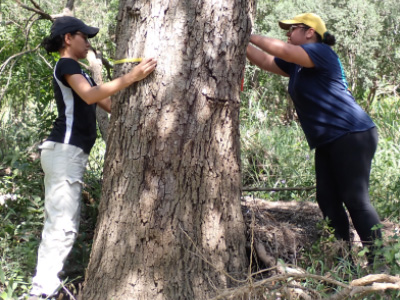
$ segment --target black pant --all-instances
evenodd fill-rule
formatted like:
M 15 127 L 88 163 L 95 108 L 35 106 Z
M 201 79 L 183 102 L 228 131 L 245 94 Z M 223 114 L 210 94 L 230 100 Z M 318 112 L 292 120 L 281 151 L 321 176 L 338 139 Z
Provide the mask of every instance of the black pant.
M 317 201 L 324 217 L 330 220 L 330 224 L 335 230 L 335 234 L 336 238 L 350 241 L 349 221 L 343 203 L 348 210 L 354 226 L 364 245 L 368 245 L 376 238 L 380 238 L 381 234 L 380 230 L 371 230 L 374 225 L 380 224 L 380 220 L 376 211 L 370 202 L 369 195 L 369 178 L 371 166 L 371 162 L 377 147 L 378 135 L 375 127 L 367 131 L 348 134 L 328 144 L 317 148 L 315 154 L 315 160 L 317 191 Z

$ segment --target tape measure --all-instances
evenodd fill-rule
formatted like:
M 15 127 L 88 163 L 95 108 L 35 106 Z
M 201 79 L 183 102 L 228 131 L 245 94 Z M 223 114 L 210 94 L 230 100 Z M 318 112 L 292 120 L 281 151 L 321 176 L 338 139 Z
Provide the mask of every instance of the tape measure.
M 113 64 L 132 63 L 137 63 L 142 61 L 144 59 L 140 58 L 124 58 L 126 59 L 122 59 L 113 61 Z

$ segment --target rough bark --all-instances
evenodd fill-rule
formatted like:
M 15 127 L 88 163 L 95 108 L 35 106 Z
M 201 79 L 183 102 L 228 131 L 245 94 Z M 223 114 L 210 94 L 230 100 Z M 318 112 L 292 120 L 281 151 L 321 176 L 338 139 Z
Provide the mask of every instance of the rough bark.
M 240 203 L 241 181 L 240 170 L 239 119 L 239 92 L 245 61 L 245 50 L 250 32 L 248 1 L 239 0 L 225 1 L 206 0 L 192 1 L 143 0 L 139 1 L 121 1 L 118 19 L 116 59 L 131 57 L 156 57 L 158 61 L 156 72 L 146 79 L 119 93 L 114 99 L 108 134 L 103 190 L 96 233 L 83 292 L 83 299 L 207 299 L 216 294 L 218 289 L 235 285 L 235 279 L 242 279 L 246 275 L 245 230 Z M 125 64 L 115 69 L 116 77 L 127 71 L 133 65 Z

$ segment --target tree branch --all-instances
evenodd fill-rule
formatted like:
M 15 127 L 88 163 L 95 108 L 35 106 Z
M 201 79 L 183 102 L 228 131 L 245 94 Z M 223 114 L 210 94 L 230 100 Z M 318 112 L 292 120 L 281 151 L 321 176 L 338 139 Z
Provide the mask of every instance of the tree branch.
M 19 53 L 17 53 L 7 58 L 0 66 L 0 76 L 4 70 L 9 62 L 13 59 L 26 54 L 34 52 L 38 50 L 40 46 L 40 44 L 38 44 L 34 49 L 30 50 L 23 51 Z
M 40 44 L 39 44 L 32 50 L 28 50 L 15 54 L 11 56 L 5 61 L 0 65 L 0 77 L 1 75 L 7 66 L 10 62 L 12 60 L 15 58 L 17 58 L 25 54 L 35 52 L 40 46 Z M 0 91 L 0 103 L 8 87 L 11 76 L 12 69 L 15 63 L 15 60 L 11 65 L 9 78 L 7 83 Z
M 39 52 L 37 53 L 38 55 L 45 63 L 52 71 L 54 67 L 49 63 L 43 55 Z
M 5 93 L 10 83 L 12 75 L 12 70 L 14 65 L 16 61 L 12 62 L 9 72 L 9 77 L 8 75 L 7 83 L 1 88 L 0 93 L 0 103 L 1 103 Z M 1 108 L 1 104 L 0 106 Z
M 113 67 L 108 60 L 103 57 L 103 55 L 101 55 L 101 60 L 103 65 L 106 69 L 107 73 L 107 77 L 110 81 L 111 79 L 112 81 L 111 72 L 110 70 L 114 68 Z
M 36 8 L 33 8 L 23 4 L 20 0 L 16 0 L 17 4 L 23 8 L 36 13 L 40 15 L 42 19 L 46 19 L 52 21 L 54 21 L 54 19 L 48 14 L 43 11 L 40 7 L 34 0 L 30 0 L 31 2 L 35 7 Z

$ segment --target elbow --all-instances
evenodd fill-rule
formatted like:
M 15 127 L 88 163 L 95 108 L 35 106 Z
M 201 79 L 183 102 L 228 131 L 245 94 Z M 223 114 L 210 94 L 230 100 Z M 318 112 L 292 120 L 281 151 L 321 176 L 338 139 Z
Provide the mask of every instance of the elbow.
M 98 100 L 94 99 L 96 98 L 90 96 L 90 94 L 81 94 L 83 95 L 79 95 L 82 100 L 87 104 L 90 105 L 94 104 L 98 102 Z
M 91 105 L 96 103 L 97 102 L 92 100 L 94 99 L 87 99 L 86 97 L 86 99 L 82 97 L 81 98 L 86 104 Z

